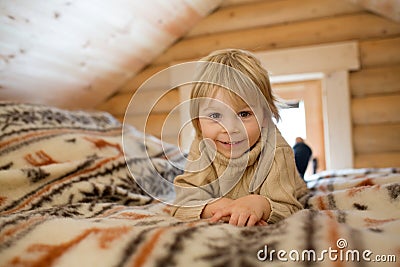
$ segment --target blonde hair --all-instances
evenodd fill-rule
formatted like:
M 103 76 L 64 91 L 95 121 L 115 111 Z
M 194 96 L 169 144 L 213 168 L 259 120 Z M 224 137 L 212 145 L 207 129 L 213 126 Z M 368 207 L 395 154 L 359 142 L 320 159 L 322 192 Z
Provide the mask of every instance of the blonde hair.
M 228 95 L 234 102 L 238 103 L 240 98 L 245 99 L 253 99 L 257 101 L 262 101 L 266 102 L 273 117 L 278 121 L 280 118 L 278 109 L 276 104 L 277 100 L 272 91 L 268 73 L 266 69 L 262 67 L 261 63 L 254 55 L 247 51 L 238 49 L 225 49 L 215 51 L 200 60 L 199 62 L 204 62 L 198 70 L 197 77 L 198 81 L 194 85 L 191 92 L 191 115 L 194 127 L 198 133 L 200 132 L 198 120 L 199 108 L 199 101 L 195 100 L 206 97 L 213 97 L 217 91 L 216 88 L 226 87 Z M 260 100 L 260 92 L 265 99 Z

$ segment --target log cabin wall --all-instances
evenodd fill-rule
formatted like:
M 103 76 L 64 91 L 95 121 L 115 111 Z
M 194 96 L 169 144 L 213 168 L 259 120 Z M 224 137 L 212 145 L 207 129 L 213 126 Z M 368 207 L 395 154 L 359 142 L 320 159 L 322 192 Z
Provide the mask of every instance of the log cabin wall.
M 254 52 L 351 41 L 357 41 L 359 45 L 360 69 L 350 72 L 349 79 L 351 98 L 351 113 L 354 159 L 354 167 L 379 167 L 400 166 L 400 31 L 400 23 L 398 18 L 385 17 L 369 10 L 355 1 L 322 0 L 303 0 L 300 5 L 298 0 L 232 0 L 223 2 L 219 9 L 201 21 L 186 35 L 172 46 L 142 71 L 121 87 L 117 94 L 97 107 L 107 111 L 122 119 L 131 96 L 140 85 L 153 74 L 178 62 L 195 60 L 216 49 L 231 48 L 247 49 Z M 162 124 L 169 111 L 180 101 L 177 91 L 171 91 L 168 100 L 161 103 L 148 120 L 147 130 L 151 133 L 159 137 Z M 125 118 L 134 125 L 141 125 L 146 119 L 143 115 L 134 115 Z M 169 129 L 171 137 L 176 129 Z M 154 90 L 160 89 L 163 85 L 155 86 Z M 144 102 L 147 96 L 143 96 Z

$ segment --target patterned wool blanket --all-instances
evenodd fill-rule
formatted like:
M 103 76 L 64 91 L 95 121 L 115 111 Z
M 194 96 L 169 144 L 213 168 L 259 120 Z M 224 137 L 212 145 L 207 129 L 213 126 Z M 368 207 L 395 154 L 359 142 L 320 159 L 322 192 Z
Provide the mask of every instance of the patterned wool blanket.
M 165 146 L 156 138 L 144 135 L 133 128 L 125 135 L 134 145 L 129 157 L 124 157 L 121 134 L 121 124 L 107 113 L 75 111 L 69 111 L 43 106 L 0 102 L 0 266 L 284 266 L 400 266 L 400 168 L 344 170 L 326 172 L 313 177 L 313 181 L 309 183 L 310 193 L 303 201 L 306 208 L 275 225 L 247 227 L 237 227 L 222 223 L 212 224 L 205 220 L 184 222 L 169 216 L 165 204 L 157 201 L 139 186 L 126 166 L 129 164 L 134 176 L 146 181 L 156 190 L 165 191 L 153 178 L 158 174 L 170 181 L 182 171 L 176 166 L 183 166 L 185 159 L 173 145 Z M 150 168 L 142 161 L 150 159 L 154 168 Z

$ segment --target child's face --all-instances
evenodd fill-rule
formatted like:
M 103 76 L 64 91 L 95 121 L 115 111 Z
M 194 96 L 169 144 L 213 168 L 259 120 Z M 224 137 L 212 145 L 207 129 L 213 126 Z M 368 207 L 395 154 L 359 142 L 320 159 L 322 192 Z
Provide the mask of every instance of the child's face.
M 260 114 L 256 114 L 254 110 L 247 105 L 244 101 L 240 100 L 234 104 L 228 94 L 223 92 L 223 90 L 219 90 L 211 100 L 205 100 L 200 104 L 199 117 L 199 124 L 203 139 L 209 139 L 213 141 L 218 152 L 222 153 L 226 158 L 236 158 L 242 155 L 258 141 L 261 133 L 259 123 L 257 119 L 261 119 Z

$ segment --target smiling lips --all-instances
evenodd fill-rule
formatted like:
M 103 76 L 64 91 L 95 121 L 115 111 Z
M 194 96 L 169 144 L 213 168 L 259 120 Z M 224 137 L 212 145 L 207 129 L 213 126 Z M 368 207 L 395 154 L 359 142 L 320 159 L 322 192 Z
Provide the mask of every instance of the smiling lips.
M 232 145 L 230 146 L 235 145 L 236 145 L 242 142 L 243 142 L 243 140 L 241 141 L 234 141 L 230 142 L 218 141 L 221 143 L 225 145 Z

